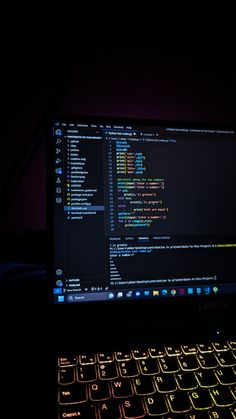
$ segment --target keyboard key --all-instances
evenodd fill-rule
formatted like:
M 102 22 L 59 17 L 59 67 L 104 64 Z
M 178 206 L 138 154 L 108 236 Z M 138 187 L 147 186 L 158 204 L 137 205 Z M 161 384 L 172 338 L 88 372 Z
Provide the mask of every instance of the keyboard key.
M 236 399 L 236 386 L 234 385 L 235 386 L 230 386 L 230 389 L 232 393 L 233 394 L 235 399 Z
M 77 378 L 79 382 L 90 382 L 96 380 L 96 374 L 95 365 L 81 365 L 77 367 Z
M 212 344 L 208 343 L 210 344 L 204 344 L 200 343 L 202 344 L 197 344 L 197 346 L 198 348 L 201 353 L 208 353 L 213 352 L 214 348 L 213 348 Z
M 115 357 L 117 361 L 127 361 L 131 359 L 131 354 L 128 352 L 124 352 L 118 351 L 120 352 L 115 352 Z
M 82 403 L 84 404 L 69 406 L 64 406 L 60 408 L 59 413 L 59 419 L 79 418 L 90 419 L 96 419 L 95 408 L 93 404 L 89 403 Z
M 233 395 L 228 387 L 224 386 L 218 386 L 218 387 L 214 389 L 210 389 L 210 393 L 213 400 L 216 406 L 223 407 L 227 406 L 231 406 L 233 405 L 235 401 Z
M 95 383 L 89 384 L 89 391 L 91 400 L 98 401 L 105 400 L 110 398 L 110 393 L 109 386 L 108 382 L 104 381 L 98 381 Z
M 204 411 L 191 411 L 191 413 L 187 413 L 185 417 L 183 418 L 188 419 L 209 419 L 209 415 L 208 412 Z
M 236 407 L 232 408 L 231 407 L 230 411 L 232 415 L 232 419 L 233 417 L 235 419 L 236 417 Z
M 172 412 L 176 413 L 180 413 L 187 412 L 191 410 L 191 406 L 188 395 L 186 392 L 183 392 L 179 390 L 177 390 L 177 391 L 171 394 L 167 394 L 167 398 Z
M 137 397 L 133 397 L 133 398 L 126 399 L 123 401 L 122 402 L 122 407 L 124 415 L 124 417 L 128 419 L 128 418 L 132 419 L 145 417 L 145 412 L 142 400 L 141 399 Z
M 73 367 L 69 367 L 67 368 L 63 368 L 59 369 L 58 374 L 58 382 L 61 384 L 72 384 L 75 380 L 75 371 Z
M 84 384 L 76 383 L 74 384 L 60 387 L 58 396 L 59 398 L 59 404 L 73 404 L 83 402 L 87 400 L 87 392 L 86 387 Z
M 226 368 L 218 368 L 215 370 L 215 374 L 220 384 L 225 385 L 231 385 L 236 383 L 236 375 L 234 369 L 229 367 L 224 367 Z
M 140 350 L 138 349 L 134 349 L 133 351 L 132 349 L 132 354 L 134 359 L 137 360 L 143 359 L 147 359 L 149 355 L 147 351 Z
M 191 390 L 196 388 L 197 386 L 197 382 L 195 377 L 193 373 L 191 372 L 187 372 L 185 373 L 177 373 L 175 376 L 176 381 L 178 386 L 180 390 Z
M 235 417 L 232 412 L 228 409 L 223 409 L 213 408 L 209 413 L 209 418 L 212 419 L 234 419 Z
M 181 348 L 180 347 L 176 347 L 168 346 L 166 347 L 165 348 L 166 352 L 168 356 L 179 356 L 182 352 Z
M 177 388 L 176 382 L 174 378 L 174 375 L 168 374 L 157 374 L 154 379 L 157 387 L 158 391 L 162 393 L 171 392 L 175 391 Z
M 119 405 L 115 400 L 106 400 L 108 401 L 100 402 L 98 405 L 98 411 L 100 415 L 99 418 L 102 419 L 120 419 L 121 417 L 121 415 Z
M 179 365 L 176 358 L 175 357 L 171 357 L 165 356 L 164 358 L 160 358 L 159 361 L 160 366 L 162 371 L 166 373 L 178 372 L 180 369 Z
M 223 352 L 219 352 L 215 353 L 215 356 L 219 364 L 224 367 L 227 366 L 232 366 L 236 365 L 236 359 L 232 353 L 231 351 L 227 351 Z
M 209 369 L 208 370 L 206 369 L 206 370 L 195 371 L 195 376 L 200 386 L 200 387 L 205 388 L 215 387 L 218 383 L 218 381 L 215 374 L 213 370 Z
M 213 342 L 213 347 L 214 347 L 216 351 L 220 352 L 223 351 L 227 351 L 229 348 L 228 344 L 226 343 L 228 342 Z
M 159 347 L 151 347 L 150 349 L 149 347 L 149 352 L 151 357 L 154 358 L 158 358 L 163 357 L 165 356 L 165 352 L 164 349 L 163 349 Z
M 139 373 L 138 369 L 137 364 L 134 359 L 132 359 L 129 361 L 119 363 L 119 367 L 121 376 L 124 377 L 133 377 L 138 375 Z
M 114 356 L 113 353 L 99 353 L 98 356 L 98 362 L 101 363 L 108 363 L 113 361 L 114 360 Z
M 98 364 L 98 374 L 99 378 L 103 380 L 112 379 L 116 378 L 118 375 L 116 364 L 114 362 L 110 363 Z
M 198 350 L 196 345 L 182 345 L 182 350 L 185 355 L 194 354 L 195 354 L 199 351 Z
M 131 381 L 127 379 L 119 378 L 119 379 L 112 381 L 111 384 L 112 392 L 114 397 L 117 398 L 128 397 L 133 395 L 133 391 L 131 385 Z
M 229 347 L 233 350 L 236 350 L 236 341 L 228 341 L 228 343 Z
M 202 354 L 198 354 L 197 357 L 201 367 L 205 369 L 207 369 L 216 368 L 218 365 L 218 363 L 216 359 L 214 354 L 212 353 L 206 353 Z
M 193 407 L 198 410 L 206 409 L 210 409 L 213 405 L 213 403 L 208 390 L 202 389 L 197 389 L 193 391 L 190 391 L 189 393 L 190 397 Z
M 58 363 L 59 367 L 68 367 L 77 365 L 77 357 L 75 356 L 69 356 L 67 357 L 59 357 L 58 359 Z
M 165 399 L 164 395 L 160 394 L 156 394 L 154 395 L 149 397 L 145 397 L 145 403 L 147 411 L 150 416 L 158 416 L 166 414 L 169 410 L 167 405 Z
M 144 375 L 151 375 L 156 374 L 159 372 L 159 368 L 157 363 L 155 359 L 149 358 L 144 360 L 139 361 L 139 365 L 141 373 Z
M 195 355 L 182 355 L 178 357 L 178 361 L 180 366 L 183 371 L 193 371 L 199 369 L 199 364 Z
M 151 394 L 155 392 L 155 389 L 153 381 L 151 377 L 147 376 L 140 376 L 140 377 L 133 380 L 134 388 L 137 395 L 146 395 Z
M 79 356 L 79 363 L 82 365 L 86 365 L 95 364 L 96 360 L 96 356 L 92 354 L 93 355 L 89 355 L 83 354 Z

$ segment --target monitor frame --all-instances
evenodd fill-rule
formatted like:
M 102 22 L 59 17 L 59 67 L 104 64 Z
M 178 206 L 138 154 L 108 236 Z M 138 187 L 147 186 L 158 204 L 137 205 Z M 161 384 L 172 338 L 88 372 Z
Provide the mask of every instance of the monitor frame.
M 54 247 L 53 242 L 54 233 L 53 220 L 53 204 L 52 200 L 53 174 L 52 167 L 53 157 L 51 137 L 50 131 L 47 147 L 47 227 L 49 244 L 48 273 L 48 293 L 49 297 L 48 302 L 54 325 L 58 326 L 59 333 L 68 326 L 68 330 L 73 333 L 78 327 L 78 320 L 80 323 L 80 328 L 81 332 L 86 334 L 90 327 L 95 332 L 97 326 L 104 323 L 109 324 L 117 330 L 123 327 L 126 322 L 134 326 L 142 324 L 145 330 L 150 323 L 162 325 L 163 312 L 164 314 L 164 319 L 163 323 L 176 324 L 186 321 L 186 314 L 191 321 L 193 325 L 201 325 L 207 322 L 211 323 L 217 320 L 224 325 L 225 319 L 231 320 L 235 313 L 235 304 L 236 294 L 203 295 L 200 300 L 198 296 L 163 299 L 132 300 L 112 301 L 100 301 L 81 303 L 57 305 L 53 303 L 52 286 L 54 279 L 54 270 L 52 264 Z M 58 114 L 52 117 L 49 126 L 56 120 L 63 120 L 67 122 L 80 121 L 83 123 L 95 122 L 93 123 L 108 123 L 146 125 L 160 125 L 172 127 L 188 127 L 225 130 L 235 130 L 235 125 L 228 123 L 215 123 L 203 121 L 193 121 L 148 119 L 136 118 L 75 115 Z M 81 323 L 81 319 L 84 319 L 84 324 Z M 64 326 L 61 330 L 62 323 Z

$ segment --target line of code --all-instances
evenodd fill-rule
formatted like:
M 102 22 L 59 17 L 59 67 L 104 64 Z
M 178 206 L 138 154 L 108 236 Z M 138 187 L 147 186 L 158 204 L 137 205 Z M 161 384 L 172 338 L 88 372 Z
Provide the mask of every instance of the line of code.
M 133 150 L 130 144 L 125 140 L 118 140 L 116 143 L 116 172 L 117 176 L 118 222 L 121 225 L 126 228 L 131 228 L 142 227 L 149 228 L 153 221 L 160 221 L 166 220 L 169 210 L 161 198 L 161 192 L 165 190 L 165 179 L 157 177 L 146 177 L 145 174 L 147 170 L 145 163 L 146 157 L 142 152 Z

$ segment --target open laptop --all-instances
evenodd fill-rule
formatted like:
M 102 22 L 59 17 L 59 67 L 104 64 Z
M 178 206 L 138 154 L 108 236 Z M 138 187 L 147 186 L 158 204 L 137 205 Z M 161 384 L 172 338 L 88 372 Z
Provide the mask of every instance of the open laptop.
M 236 172 L 236 130 L 232 127 L 201 123 L 96 117 L 60 116 L 53 119 L 49 150 L 49 180 L 50 225 L 52 229 L 52 254 L 50 270 L 50 298 L 52 311 L 55 371 L 54 415 L 60 418 L 139 418 L 143 417 L 176 418 L 236 418 L 236 347 L 235 324 L 236 290 L 236 203 L 235 194 Z

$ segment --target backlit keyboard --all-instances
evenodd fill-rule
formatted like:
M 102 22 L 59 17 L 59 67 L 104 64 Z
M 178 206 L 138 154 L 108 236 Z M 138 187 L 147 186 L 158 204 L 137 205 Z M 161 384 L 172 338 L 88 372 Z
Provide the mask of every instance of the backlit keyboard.
M 236 341 L 215 342 L 207 344 L 201 342 L 193 345 L 167 346 L 152 346 L 140 349 L 134 347 L 132 350 L 93 354 L 79 353 L 58 357 L 58 405 L 59 419 L 71 418 L 104 419 L 138 418 L 155 417 L 163 419 L 207 419 L 221 419 L 236 418 Z

